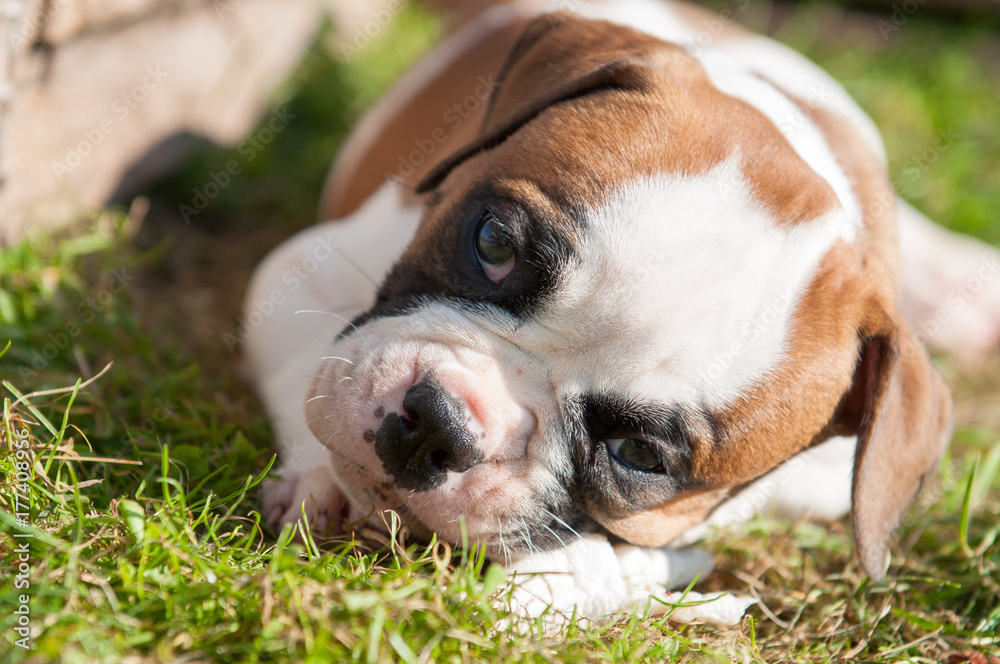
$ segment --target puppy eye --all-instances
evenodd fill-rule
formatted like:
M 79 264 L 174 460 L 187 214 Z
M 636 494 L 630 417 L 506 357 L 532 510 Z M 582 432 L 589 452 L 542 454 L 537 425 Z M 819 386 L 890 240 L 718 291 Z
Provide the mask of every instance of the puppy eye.
M 488 278 L 495 283 L 502 281 L 514 268 L 516 254 L 512 240 L 501 221 L 491 212 L 487 211 L 482 217 L 478 223 L 474 239 L 475 249 L 478 260 Z
M 607 439 L 605 442 L 610 453 L 613 457 L 626 466 L 639 471 L 654 473 L 663 473 L 665 470 L 659 458 L 650 444 L 643 440 L 632 438 L 619 438 L 615 439 Z

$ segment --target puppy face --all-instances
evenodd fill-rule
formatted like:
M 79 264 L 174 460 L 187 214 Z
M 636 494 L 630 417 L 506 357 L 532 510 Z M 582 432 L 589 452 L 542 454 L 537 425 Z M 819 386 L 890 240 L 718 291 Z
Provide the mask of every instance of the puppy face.
M 947 428 L 947 399 L 922 353 L 900 356 L 890 251 L 880 247 L 853 191 L 834 155 L 816 147 L 817 136 L 785 137 L 769 116 L 774 104 L 794 104 L 764 82 L 775 101 L 763 110 L 721 90 L 709 71 L 681 49 L 611 24 L 555 15 L 532 23 L 512 55 L 479 139 L 428 176 L 425 213 L 416 237 L 380 288 L 375 306 L 339 336 L 307 403 L 307 416 L 318 439 L 328 447 L 355 520 L 391 508 L 415 533 L 483 543 L 500 558 L 567 543 L 580 532 L 604 529 L 634 543 L 660 546 L 698 522 L 729 494 L 811 444 L 836 433 L 859 433 L 858 477 L 874 464 L 874 482 L 855 488 L 855 504 L 871 504 L 857 535 L 876 574 L 889 534 L 938 454 Z M 881 475 L 906 427 L 929 441 L 888 475 Z M 885 405 L 905 381 L 926 386 Z M 908 425 L 907 405 L 924 409 L 924 420 Z

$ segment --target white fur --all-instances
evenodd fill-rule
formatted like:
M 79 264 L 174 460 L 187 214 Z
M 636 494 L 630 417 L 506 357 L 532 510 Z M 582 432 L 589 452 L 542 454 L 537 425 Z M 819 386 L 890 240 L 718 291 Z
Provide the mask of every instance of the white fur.
M 430 303 L 406 315 L 376 320 L 332 347 L 307 405 L 314 431 L 335 456 L 350 462 L 333 464 L 333 476 L 360 517 L 376 508 L 405 509 L 409 518 L 451 540 L 461 539 L 462 529 L 474 541 L 516 531 L 525 509 L 571 469 L 570 450 L 561 442 L 562 397 L 610 392 L 672 406 L 725 407 L 773 369 L 784 355 L 791 315 L 825 252 L 843 237 L 843 225 L 837 211 L 810 223 L 781 227 L 753 198 L 734 158 L 698 177 L 661 176 L 630 184 L 587 218 L 585 239 L 574 264 L 562 271 L 556 293 L 543 310 L 516 327 L 503 317 L 460 312 L 445 304 Z M 449 473 L 445 483 L 432 491 L 410 492 L 396 488 L 363 432 L 380 427 L 378 412 L 401 412 L 405 391 L 431 369 L 437 381 L 466 405 L 468 428 L 479 435 L 484 462 L 464 473 Z M 282 385 L 281 397 L 302 392 Z M 719 372 L 712 369 L 730 357 Z
M 627 185 L 610 203 L 588 215 L 586 239 L 577 264 L 563 276 L 559 297 L 541 316 L 543 327 L 526 326 L 519 343 L 532 347 L 543 345 L 545 339 L 530 339 L 532 335 L 550 336 L 556 354 L 555 383 L 577 383 L 581 390 L 614 389 L 667 404 L 720 407 L 730 403 L 774 368 L 784 354 L 791 316 L 821 259 L 833 244 L 844 239 L 841 213 L 837 210 L 814 222 L 778 228 L 769 212 L 756 203 L 733 158 L 699 177 L 659 176 Z M 585 348 L 588 361 L 580 363 L 578 353 Z
M 310 431 L 305 421 L 304 406 L 313 377 L 318 374 L 336 333 L 372 304 L 376 287 L 416 231 L 420 208 L 402 206 L 399 186 L 388 183 L 351 216 L 343 220 L 316 225 L 296 235 L 269 254 L 254 273 L 243 306 L 249 330 L 244 341 L 252 378 L 266 407 L 282 456 L 282 472 L 288 485 L 277 485 L 266 493 L 265 513 L 280 511 L 285 521 L 294 521 L 303 497 L 318 496 L 320 505 L 310 505 L 310 514 L 317 514 L 316 508 L 341 498 L 329 491 L 328 455 Z M 326 483 L 322 482 L 322 472 L 309 474 L 311 487 L 296 487 L 300 475 L 317 468 L 327 469 Z
M 565 547 L 529 556 L 518 561 L 510 569 L 514 574 L 512 580 L 511 609 L 524 617 L 535 619 L 544 615 L 547 626 L 559 627 L 573 616 L 591 621 L 606 620 L 626 612 L 643 613 L 648 603 L 650 615 L 661 615 L 669 611 L 671 619 L 682 622 L 699 621 L 728 626 L 738 624 L 745 610 L 757 600 L 720 593 L 666 593 L 669 588 L 682 587 L 712 571 L 713 566 L 710 554 L 700 549 L 645 548 L 619 544 L 612 546 L 604 536 L 588 534 Z

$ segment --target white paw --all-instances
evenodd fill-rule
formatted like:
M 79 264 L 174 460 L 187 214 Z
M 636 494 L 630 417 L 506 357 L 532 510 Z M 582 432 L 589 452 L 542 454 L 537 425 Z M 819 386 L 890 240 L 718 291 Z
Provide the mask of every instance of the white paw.
M 685 605 L 675 608 L 654 600 L 650 605 L 654 614 L 661 615 L 672 609 L 671 618 L 678 621 L 706 621 L 721 625 L 736 625 L 754 599 L 721 593 L 665 593 L 665 589 L 687 585 L 696 578 L 708 574 L 713 568 L 712 556 L 701 549 L 646 548 L 629 545 L 613 546 L 603 535 L 586 535 L 562 548 L 528 555 L 514 562 L 507 570 L 513 574 L 510 596 L 510 610 L 525 618 L 534 619 L 544 615 L 547 627 L 559 628 L 572 616 L 591 622 L 603 622 L 629 612 L 643 612 L 651 597 Z
M 316 536 L 341 535 L 343 525 L 346 500 L 328 468 L 322 466 L 305 472 L 298 472 L 287 469 L 281 471 L 282 479 L 265 481 L 263 488 L 262 510 L 265 521 L 272 530 L 279 531 L 286 525 L 301 521 L 304 510 L 311 533 Z

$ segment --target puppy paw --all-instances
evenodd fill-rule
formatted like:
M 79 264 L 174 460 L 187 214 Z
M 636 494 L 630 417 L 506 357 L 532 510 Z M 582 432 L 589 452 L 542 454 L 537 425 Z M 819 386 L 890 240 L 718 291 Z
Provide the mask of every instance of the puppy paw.
M 320 467 L 307 471 L 299 472 L 282 470 L 282 479 L 265 481 L 263 488 L 262 510 L 265 521 L 272 530 L 279 531 L 287 524 L 301 522 L 303 510 L 308 520 L 310 531 L 316 536 L 329 536 L 341 534 L 343 525 L 346 500 L 327 467 Z M 301 540 L 301 535 L 297 534 L 295 538 Z

